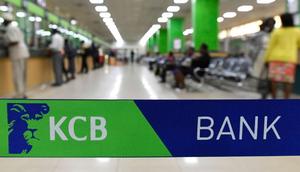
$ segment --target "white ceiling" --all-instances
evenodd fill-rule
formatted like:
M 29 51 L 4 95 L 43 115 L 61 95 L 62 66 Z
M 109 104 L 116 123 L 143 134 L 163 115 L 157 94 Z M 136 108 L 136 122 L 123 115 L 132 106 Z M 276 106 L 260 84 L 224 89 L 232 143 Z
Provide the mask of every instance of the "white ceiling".
M 153 24 L 157 22 L 157 18 L 165 11 L 168 6 L 172 4 L 173 0 L 106 0 L 105 4 L 109 7 L 109 11 L 112 15 L 119 30 L 124 40 L 132 43 L 137 42 L 147 31 Z M 79 21 L 79 25 L 108 42 L 113 42 L 114 38 L 104 24 L 88 0 L 52 0 L 48 2 L 48 6 L 51 10 L 55 10 L 58 13 L 68 18 L 73 17 Z M 220 14 L 221 14 L 227 11 L 235 11 L 239 5 L 246 4 L 250 4 L 255 6 L 254 12 L 246 13 L 239 13 L 237 17 L 233 19 L 227 19 L 220 25 L 221 29 L 227 28 L 267 17 L 274 16 L 284 12 L 285 8 L 285 0 L 278 0 L 274 3 L 270 5 L 257 5 L 255 0 L 221 0 Z M 180 16 L 185 18 L 187 28 L 191 27 L 191 3 L 183 5 L 181 11 L 175 16 Z

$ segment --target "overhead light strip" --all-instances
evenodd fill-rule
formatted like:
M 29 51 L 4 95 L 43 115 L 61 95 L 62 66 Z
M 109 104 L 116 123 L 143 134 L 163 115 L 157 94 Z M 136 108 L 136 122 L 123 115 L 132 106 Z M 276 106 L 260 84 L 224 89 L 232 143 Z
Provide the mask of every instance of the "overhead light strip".
M 107 12 L 109 11 L 107 6 L 104 5 L 104 0 L 89 0 L 91 4 L 95 4 L 98 6 L 95 6 L 95 11 L 99 13 L 99 15 L 102 19 L 105 24 L 115 39 L 116 41 L 116 45 L 121 46 L 124 44 L 124 40 L 121 35 L 112 17 L 111 13 Z
M 158 23 L 167 23 L 169 19 L 173 17 L 175 12 L 176 13 L 179 12 L 181 8 L 180 7 L 179 5 L 188 3 L 190 1 L 188 0 L 173 0 L 174 4 L 167 7 L 167 8 L 166 12 L 163 12 L 162 14 L 157 20 Z M 142 38 L 140 41 L 140 44 L 143 46 L 145 46 L 147 42 L 161 27 L 161 25 L 159 24 L 154 24 L 146 33 Z

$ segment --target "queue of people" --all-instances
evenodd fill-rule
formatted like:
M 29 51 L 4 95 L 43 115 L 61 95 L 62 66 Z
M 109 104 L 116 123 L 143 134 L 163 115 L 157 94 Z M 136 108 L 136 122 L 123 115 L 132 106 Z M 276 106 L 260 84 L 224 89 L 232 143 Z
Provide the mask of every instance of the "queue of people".
M 54 79 L 52 86 L 56 87 L 60 86 L 69 81 L 76 79 L 76 65 L 75 60 L 78 55 L 82 57 L 82 64 L 81 73 L 85 74 L 89 72 L 89 68 L 87 60 L 90 55 L 93 59 L 93 69 L 97 69 L 101 67 L 99 55 L 99 49 L 93 42 L 91 46 L 88 46 L 85 42 L 81 42 L 81 46 L 79 49 L 74 46 L 73 45 L 70 40 L 64 38 L 60 32 L 56 29 L 52 29 L 51 42 L 48 48 L 51 55 L 53 67 Z M 3 24 L 5 28 L 5 32 L 4 37 L 6 44 L 8 48 L 8 54 L 11 60 L 12 64 L 14 84 L 16 95 L 15 93 L 15 98 L 27 98 L 26 92 L 27 68 L 27 60 L 30 56 L 29 50 L 26 44 L 25 44 L 23 32 L 21 30 L 17 25 L 13 25 L 14 17 L 11 13 L 5 13 L 1 16 L 4 20 Z

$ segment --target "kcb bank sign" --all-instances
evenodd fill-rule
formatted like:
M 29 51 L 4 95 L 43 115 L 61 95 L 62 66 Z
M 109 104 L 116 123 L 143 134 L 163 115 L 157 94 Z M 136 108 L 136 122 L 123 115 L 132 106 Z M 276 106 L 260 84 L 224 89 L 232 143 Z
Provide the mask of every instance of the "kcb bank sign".
M 155 101 L 139 100 L 7 100 L 0 100 L 0 157 L 208 157 L 231 156 L 300 156 L 300 117 L 299 113 L 300 107 L 300 101 L 296 100 L 284 101 L 228 100 L 209 101 L 199 100 L 190 101 L 186 100 L 181 101 L 171 100 Z

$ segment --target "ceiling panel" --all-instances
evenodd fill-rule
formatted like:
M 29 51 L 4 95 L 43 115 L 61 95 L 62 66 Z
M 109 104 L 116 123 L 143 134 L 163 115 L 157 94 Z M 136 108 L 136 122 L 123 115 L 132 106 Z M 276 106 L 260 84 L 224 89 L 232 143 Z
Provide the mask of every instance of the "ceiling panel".
M 153 24 L 157 22 L 157 18 L 165 11 L 168 6 L 172 4 L 173 0 L 106 0 L 105 3 L 108 7 L 123 38 L 127 42 L 133 43 L 139 41 L 139 40 Z M 114 40 L 111 34 L 95 11 L 94 6 L 90 4 L 88 0 L 52 0 L 48 2 L 49 8 L 68 18 L 75 17 L 79 22 L 80 26 L 96 35 L 97 35 L 107 42 L 113 42 Z M 227 11 L 235 11 L 239 5 L 246 4 L 254 5 L 255 10 L 249 13 L 239 13 L 237 17 L 233 19 L 227 19 L 220 25 L 221 29 L 227 28 L 249 22 L 283 13 L 285 9 L 285 0 L 278 0 L 274 3 L 270 5 L 257 5 L 255 0 L 221 0 L 220 15 Z M 175 16 L 180 16 L 185 18 L 186 28 L 191 27 L 191 3 L 180 6 L 182 7 L 181 11 Z

